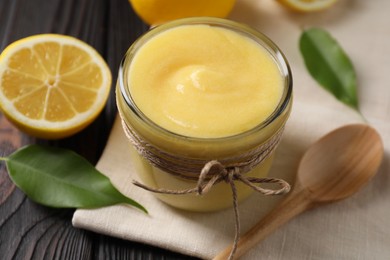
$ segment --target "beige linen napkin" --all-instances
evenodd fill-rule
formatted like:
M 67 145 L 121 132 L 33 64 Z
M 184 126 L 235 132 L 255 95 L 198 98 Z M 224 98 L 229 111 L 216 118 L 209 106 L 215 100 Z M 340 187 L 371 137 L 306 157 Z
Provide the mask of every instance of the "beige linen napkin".
M 302 26 L 320 26 L 331 32 L 345 49 L 354 63 L 359 79 L 359 93 L 361 110 L 368 120 L 382 135 L 386 153 L 382 167 L 375 178 L 361 191 L 349 199 L 306 212 L 279 229 L 247 254 L 244 259 L 388 259 L 390 255 L 390 179 L 389 175 L 390 165 L 390 90 L 388 77 L 390 73 L 390 23 L 388 17 L 390 1 L 342 0 L 333 8 L 323 13 L 305 15 L 288 12 L 272 0 L 239 0 L 230 19 L 247 23 L 265 33 L 279 45 L 289 59 L 294 78 L 294 103 L 292 115 L 286 126 L 285 134 L 279 147 L 270 175 L 292 181 L 294 177 L 300 158 L 309 145 L 323 135 L 337 127 L 350 123 L 363 121 L 359 114 L 339 102 L 317 85 L 308 74 L 298 51 L 298 41 Z M 132 185 L 132 179 L 138 179 L 128 156 L 128 144 L 117 119 L 106 148 L 98 164 L 97 168 L 107 175 L 122 193 L 137 200 L 149 210 L 149 215 L 125 205 L 119 205 L 91 210 L 76 210 L 73 219 L 73 226 L 121 238 L 140 242 L 207 259 L 211 258 L 233 241 L 234 235 L 234 218 L 232 209 L 211 213 L 193 213 L 175 209 L 161 202 L 148 192 Z M 239 205 L 242 232 L 246 231 L 275 206 L 284 197 L 267 197 L 260 194 L 255 194 Z

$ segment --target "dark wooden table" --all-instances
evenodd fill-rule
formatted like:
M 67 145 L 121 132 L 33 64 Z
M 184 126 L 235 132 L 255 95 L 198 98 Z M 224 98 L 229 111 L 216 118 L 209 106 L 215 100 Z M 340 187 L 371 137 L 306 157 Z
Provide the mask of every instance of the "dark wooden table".
M 0 260 L 17 259 L 168 259 L 185 259 L 190 258 L 172 252 L 129 241 L 125 241 L 72 227 L 71 220 L 74 210 L 53 209 L 41 206 L 29 200 L 9 179 L 4 163 L 0 163 Z M 30 35 L 44 33 L 56 33 L 74 36 L 88 43 L 97 49 L 106 60 L 111 69 L 115 86 L 115 81 L 120 61 L 130 44 L 149 27 L 141 22 L 133 12 L 127 0 L 0 0 L 0 52 L 13 41 Z M 96 163 L 99 158 L 104 147 L 117 110 L 114 97 L 114 87 L 112 89 L 110 97 L 104 110 L 96 121 L 82 132 L 72 137 L 56 141 L 48 141 L 28 136 L 19 131 L 0 113 L 0 156 L 6 156 L 22 146 L 32 143 L 42 143 L 71 149 L 86 157 L 91 163 Z

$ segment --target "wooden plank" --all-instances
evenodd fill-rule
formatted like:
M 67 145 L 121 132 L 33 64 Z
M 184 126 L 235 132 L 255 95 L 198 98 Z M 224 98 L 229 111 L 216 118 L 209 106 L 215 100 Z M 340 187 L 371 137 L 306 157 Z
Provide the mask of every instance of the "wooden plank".
M 150 28 L 141 22 L 131 9 L 128 0 L 118 0 L 116 1 L 109 1 L 107 20 L 107 40 L 106 59 L 112 71 L 114 82 L 117 77 L 119 65 L 128 48 L 140 35 Z M 96 254 L 97 259 L 147 259 L 196 259 L 182 255 L 165 250 L 137 243 L 126 241 L 119 239 L 100 236 L 98 251 Z M 110 99 L 106 107 L 106 113 L 110 114 L 113 110 L 117 113 L 115 99 Z M 114 95 L 114 87 L 111 94 Z M 111 120 L 109 123 L 112 124 Z
M 71 35 L 83 40 L 96 48 L 107 61 L 112 71 L 114 81 L 109 100 L 103 112 L 93 124 L 78 134 L 66 139 L 55 141 L 47 141 L 27 136 L 18 130 L 0 113 L 0 156 L 5 156 L 10 154 L 18 148 L 29 143 L 41 143 L 68 148 L 78 152 L 92 162 L 96 163 L 104 147 L 117 110 L 115 102 L 114 91 L 116 77 L 120 61 L 130 44 L 148 27 L 141 22 L 132 11 L 127 0 L 1 0 L 0 5 L 0 52 L 12 41 L 31 35 L 42 33 L 55 33 Z M 185 256 L 150 246 L 105 236 L 87 231 L 73 228 L 71 222 L 74 210 L 52 209 L 41 206 L 29 200 L 10 180 L 4 164 L 0 163 L 0 259 L 153 259 L 191 259 Z
M 8 176 L 4 164 L 0 165 L 0 253 L 1 259 L 91 259 L 93 255 L 94 241 L 96 235 L 90 232 L 73 228 L 71 224 L 72 210 L 58 210 L 40 206 L 26 198 L 24 194 L 12 184 Z M 36 0 L 32 1 L 26 0 L 3 0 L 0 4 L 0 21 L 1 51 L 9 44 L 16 40 L 33 34 L 44 33 L 57 33 L 73 35 L 84 40 L 94 46 L 101 54 L 104 47 L 104 37 L 105 9 L 106 1 L 86 1 Z M 95 126 L 86 130 L 74 137 L 50 143 L 54 145 L 71 147 L 87 156 L 90 161 L 96 161 L 104 145 L 104 140 L 108 134 L 109 126 L 104 129 L 106 133 L 96 132 L 99 128 Z M 18 148 L 29 143 L 47 143 L 47 141 L 32 138 L 20 132 L 7 121 L 4 117 L 0 114 L 0 155 L 8 155 Z M 91 150 L 84 149 L 89 145 L 79 145 L 89 135 L 95 137 L 102 134 L 103 141 L 92 146 Z M 90 25 L 87 30 L 83 31 L 84 25 Z M 88 11 L 90 15 L 85 15 Z

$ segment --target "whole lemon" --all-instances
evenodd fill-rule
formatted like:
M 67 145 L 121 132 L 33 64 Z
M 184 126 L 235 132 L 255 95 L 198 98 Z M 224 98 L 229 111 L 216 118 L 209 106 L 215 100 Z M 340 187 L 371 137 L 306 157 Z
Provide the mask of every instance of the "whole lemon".
M 141 19 L 150 25 L 155 25 L 167 22 L 172 20 L 189 17 L 202 16 L 218 17 L 223 18 L 229 14 L 235 4 L 235 0 L 129 0 L 134 10 Z

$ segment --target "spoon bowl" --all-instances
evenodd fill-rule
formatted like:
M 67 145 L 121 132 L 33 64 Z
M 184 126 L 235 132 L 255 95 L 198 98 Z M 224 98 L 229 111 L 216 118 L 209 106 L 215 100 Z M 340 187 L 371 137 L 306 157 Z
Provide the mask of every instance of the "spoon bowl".
M 375 175 L 379 168 L 381 163 L 384 151 L 383 145 L 380 137 L 376 130 L 369 126 L 364 124 L 351 124 L 337 129 L 324 136 L 312 145 L 305 153 L 301 160 L 295 182 L 292 190 L 288 196 L 267 215 L 241 237 L 238 243 L 235 259 L 241 256 L 275 230 L 293 218 L 306 210 L 322 204 L 344 199 L 354 194 L 359 190 Z M 227 259 L 233 245 L 231 245 L 213 259 Z
M 310 198 L 313 202 L 328 202 L 340 200 L 348 197 L 355 193 L 375 175 L 380 165 L 383 155 L 383 145 L 380 136 L 374 129 L 367 125 L 359 124 L 352 124 L 336 129 L 325 136 L 312 145 L 307 151 L 302 158 L 298 169 L 297 180 L 303 188 L 309 192 Z

